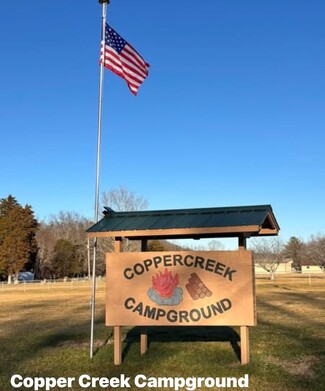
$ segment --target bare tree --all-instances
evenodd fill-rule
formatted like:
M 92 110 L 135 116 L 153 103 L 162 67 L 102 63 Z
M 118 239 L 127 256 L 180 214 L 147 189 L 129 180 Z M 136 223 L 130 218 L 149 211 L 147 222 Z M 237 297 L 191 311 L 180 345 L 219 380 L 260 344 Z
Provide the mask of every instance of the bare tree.
M 319 235 L 315 236 L 312 236 L 310 240 L 306 243 L 304 251 L 304 256 L 314 264 L 319 266 L 324 273 L 325 271 L 325 236 L 323 235 Z
M 207 245 L 208 251 L 221 251 L 225 249 L 225 246 L 221 241 L 214 239 L 210 241 L 209 241 Z
M 55 248 L 64 241 L 76 248 L 75 261 L 80 267 L 82 274 L 90 274 L 90 261 L 88 264 L 88 253 L 90 258 L 94 252 L 88 251 L 86 230 L 94 223 L 88 219 L 74 212 L 64 212 L 62 211 L 55 215 L 51 215 L 47 220 L 42 222 L 36 238 L 37 239 L 38 251 L 37 273 L 40 278 L 52 278 L 55 274 L 55 269 L 52 262 L 55 257 Z M 105 193 L 104 192 L 102 198 L 102 205 L 108 206 L 117 211 L 131 211 L 144 209 L 148 203 L 142 196 L 138 196 L 134 193 L 122 187 Z M 108 239 L 98 239 L 98 247 L 96 267 L 97 274 L 105 274 L 105 253 L 113 251 L 113 241 Z M 126 239 L 122 242 L 123 251 L 135 251 L 140 249 L 139 242 L 130 241 Z
M 145 210 L 148 206 L 148 202 L 142 197 L 144 196 L 139 196 L 135 193 L 121 186 L 119 188 L 111 190 L 112 191 L 102 193 L 101 204 L 103 206 L 107 206 L 116 211 L 132 211 Z
M 279 238 L 268 238 L 258 239 L 256 238 L 252 244 L 252 249 L 254 253 L 254 259 L 256 264 L 261 267 L 270 274 L 270 277 L 273 281 L 274 275 L 279 265 L 283 259 L 283 249 L 284 247 L 282 243 Z
M 87 261 L 87 242 L 86 231 L 92 223 L 90 220 L 74 212 L 64 212 L 62 211 L 55 215 L 51 215 L 50 218 L 42 222 L 36 237 L 38 246 L 38 276 L 44 278 L 50 278 L 53 273 L 52 261 L 56 245 L 59 240 L 63 240 L 72 244 L 76 249 L 76 256 L 81 266 L 82 273 L 86 274 L 88 268 Z
M 183 246 L 184 251 L 185 250 L 192 251 L 221 251 L 225 250 L 225 245 L 220 241 L 216 239 L 211 239 L 207 244 L 198 242 L 196 242 L 200 244 L 193 243 Z
M 115 211 L 123 212 L 124 211 L 136 211 L 143 210 L 147 208 L 148 204 L 147 200 L 145 200 L 143 196 L 140 196 L 124 187 L 120 186 L 119 188 L 106 192 L 102 192 L 101 202 L 102 210 L 104 206 L 109 207 Z M 102 238 L 98 240 L 98 249 L 102 256 L 108 252 L 112 252 L 114 248 L 113 240 L 110 238 Z M 140 243 L 136 241 L 131 241 L 125 238 L 122 243 L 122 252 L 140 251 Z

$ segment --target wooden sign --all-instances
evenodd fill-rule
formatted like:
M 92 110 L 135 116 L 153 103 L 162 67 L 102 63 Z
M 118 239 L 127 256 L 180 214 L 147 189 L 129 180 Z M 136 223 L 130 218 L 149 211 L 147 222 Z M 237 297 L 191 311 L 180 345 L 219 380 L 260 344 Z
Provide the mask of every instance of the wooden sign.
M 179 325 L 183 326 L 204 325 L 252 326 L 256 324 L 254 289 L 254 276 L 252 255 L 251 251 L 234 251 L 202 252 L 156 252 L 122 253 L 108 253 L 106 257 L 107 263 L 107 275 L 106 326 L 122 326 Z

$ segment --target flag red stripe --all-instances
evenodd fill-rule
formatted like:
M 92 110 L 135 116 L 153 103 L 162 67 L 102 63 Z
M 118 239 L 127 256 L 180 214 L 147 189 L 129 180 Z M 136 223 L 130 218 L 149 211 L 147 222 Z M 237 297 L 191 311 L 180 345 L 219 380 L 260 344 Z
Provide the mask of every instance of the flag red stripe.
M 128 54 L 131 59 L 132 57 L 134 61 L 138 64 L 140 68 L 145 69 L 149 66 L 148 65 L 142 58 L 131 46 L 127 45 L 126 45 L 123 50 L 124 51 Z
M 145 69 L 141 68 L 140 68 L 132 61 L 126 56 L 125 57 L 125 52 L 124 54 L 123 51 L 120 54 L 121 57 L 123 62 L 127 67 L 135 72 L 144 79 L 147 77 L 147 73 Z
M 132 78 L 128 77 L 128 75 L 123 72 L 122 68 L 118 66 L 108 58 L 105 58 L 105 62 L 104 64 L 105 68 L 109 69 L 110 70 L 114 73 L 123 78 L 124 78 L 128 85 L 132 93 L 136 94 L 137 92 L 137 90 L 141 84 L 141 82 L 135 82 Z
M 134 84 L 138 86 L 140 86 L 143 80 L 139 80 L 135 78 L 130 74 L 127 73 L 124 68 L 122 68 L 116 65 L 111 59 L 107 58 L 105 58 L 105 64 L 104 62 L 105 67 L 108 67 L 109 66 L 111 70 L 114 69 L 114 73 L 115 73 L 126 79 L 129 82 Z
M 125 74 L 125 75 L 132 79 L 139 81 L 141 83 L 147 77 L 139 72 L 138 73 L 138 68 L 136 69 L 128 64 L 121 55 L 119 57 L 113 49 L 109 47 L 105 47 L 105 63 L 107 59 L 109 59 L 113 62 L 116 67 L 120 68 L 120 72 L 126 73 Z
M 146 78 L 148 74 L 146 70 L 141 69 L 137 66 L 129 62 L 127 57 L 125 57 L 123 51 L 122 51 L 119 56 L 111 47 L 105 46 L 105 58 L 110 57 L 115 60 L 117 64 L 124 68 L 125 67 L 126 68 L 137 75 L 138 75 L 138 79 L 142 81 Z

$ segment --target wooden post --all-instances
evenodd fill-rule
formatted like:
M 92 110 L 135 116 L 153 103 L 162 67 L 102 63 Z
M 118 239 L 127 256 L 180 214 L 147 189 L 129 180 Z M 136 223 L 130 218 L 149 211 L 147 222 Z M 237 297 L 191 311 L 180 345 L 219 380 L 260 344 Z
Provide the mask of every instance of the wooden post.
M 239 250 L 246 250 L 247 246 L 247 244 L 246 237 L 244 235 L 240 235 L 242 236 L 239 236 L 238 241 L 238 246 Z
M 114 326 L 114 364 L 117 365 L 121 365 L 122 363 L 122 327 L 120 326 Z M 114 238 L 114 249 L 115 253 L 117 253 L 121 252 L 122 246 L 122 242 L 121 238 Z
M 250 349 L 249 344 L 249 327 L 247 326 L 240 326 L 240 338 L 241 358 L 241 364 L 244 365 L 249 363 L 249 353 Z M 245 236 L 244 235 L 240 235 L 238 239 L 238 246 L 239 250 L 246 250 L 247 246 L 247 241 Z
M 140 341 L 140 354 L 143 355 L 147 352 L 148 348 L 148 339 L 147 330 L 146 328 L 142 328 L 141 330 Z
M 240 331 L 241 351 L 241 364 L 244 365 L 249 363 L 249 327 L 247 326 L 240 326 Z
M 141 329 L 140 340 L 140 354 L 143 355 L 147 352 L 148 348 L 148 341 L 147 328 L 143 328 Z M 148 240 L 146 239 L 142 239 L 141 242 L 141 252 L 143 252 L 147 251 L 148 244 Z
M 122 249 L 122 238 L 116 238 L 115 236 L 114 241 L 114 252 L 116 253 L 120 253 Z
M 122 327 L 120 326 L 114 326 L 114 364 L 117 365 L 121 365 L 122 361 Z

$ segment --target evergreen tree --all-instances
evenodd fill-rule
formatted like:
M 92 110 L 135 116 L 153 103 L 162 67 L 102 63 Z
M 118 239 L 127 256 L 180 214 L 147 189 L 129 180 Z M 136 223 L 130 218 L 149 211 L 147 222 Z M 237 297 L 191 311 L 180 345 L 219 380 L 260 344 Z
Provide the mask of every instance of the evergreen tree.
M 284 252 L 285 256 L 292 259 L 292 267 L 297 271 L 301 271 L 301 261 L 303 249 L 303 244 L 301 240 L 296 237 L 291 237 L 285 247 Z
M 12 195 L 10 195 L 6 198 L 0 199 L 0 271 L 8 277 L 9 284 L 14 274 L 18 277 L 18 273 L 23 270 L 33 270 L 34 263 L 36 258 L 37 248 L 35 237 L 38 228 L 38 224 L 31 206 L 27 205 L 23 208 Z
M 13 209 L 20 206 L 16 199 L 11 195 L 10 195 L 6 198 L 0 199 L 0 218 L 3 217 L 4 217 L 10 213 Z
M 57 278 L 58 277 L 72 277 L 81 272 L 81 266 L 78 260 L 77 253 L 77 246 L 67 240 L 63 239 L 59 239 L 56 243 L 54 247 L 54 252 L 52 258 L 52 264 Z

